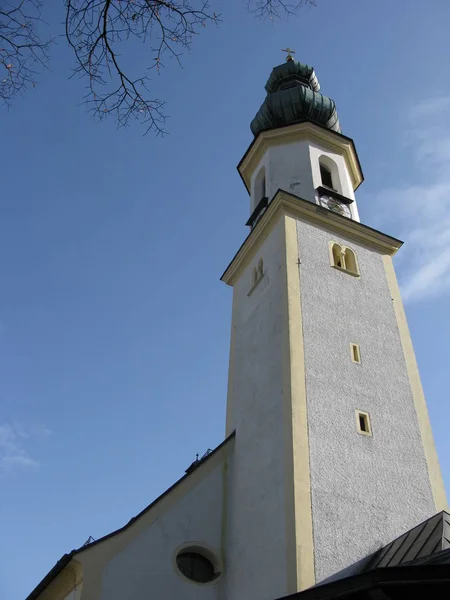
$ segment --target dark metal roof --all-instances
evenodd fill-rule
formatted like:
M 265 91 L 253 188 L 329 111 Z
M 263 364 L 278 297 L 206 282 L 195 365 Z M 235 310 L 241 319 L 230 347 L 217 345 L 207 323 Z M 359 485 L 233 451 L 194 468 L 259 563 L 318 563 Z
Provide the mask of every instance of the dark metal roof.
M 319 93 L 320 86 L 313 68 L 307 65 L 289 59 L 285 64 L 274 67 L 265 87 L 267 95 L 250 126 L 253 133 L 256 137 L 260 132 L 304 121 L 311 121 L 333 131 L 340 132 L 340 126 L 335 104 L 333 100 Z
M 278 600 L 343 600 L 347 599 L 354 600 L 408 600 L 412 598 L 447 598 L 450 594 L 450 565 L 429 565 L 421 566 L 412 565 L 388 568 L 381 568 L 351 576 L 344 579 L 336 580 L 326 584 L 314 586 L 304 591 L 287 596 Z
M 62 557 L 29 595 L 25 600 L 35 600 L 41 593 L 56 577 L 70 562 L 73 556 L 76 551 L 72 550 L 71 552 L 62 556 Z
M 272 93 L 276 91 L 287 81 L 294 79 L 301 81 L 311 89 L 316 92 L 320 92 L 320 84 L 314 71 L 313 67 L 293 60 L 287 60 L 286 62 L 273 68 L 265 86 L 266 93 Z
M 361 571 L 351 576 L 316 585 L 304 591 L 285 597 L 279 600 L 331 600 L 335 599 L 366 600 L 403 600 L 407 598 L 421 598 L 428 595 L 432 598 L 450 597 L 450 516 L 446 511 L 442 511 L 404 534 L 376 552 Z
M 450 516 L 447 512 L 442 511 L 417 526 L 396 539 L 378 551 L 369 562 L 363 571 L 367 571 L 382 567 L 388 567 L 399 566 L 403 564 L 415 562 L 425 558 L 448 549 L 450 549 Z

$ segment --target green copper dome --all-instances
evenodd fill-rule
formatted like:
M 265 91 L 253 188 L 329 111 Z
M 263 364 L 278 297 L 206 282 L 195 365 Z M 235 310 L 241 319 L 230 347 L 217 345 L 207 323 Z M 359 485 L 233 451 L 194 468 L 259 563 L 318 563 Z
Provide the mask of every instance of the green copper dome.
M 333 100 L 319 93 L 320 86 L 313 68 L 299 62 L 289 59 L 285 64 L 274 67 L 265 87 L 268 95 L 250 125 L 252 133 L 256 136 L 262 131 L 276 128 L 304 121 L 311 121 L 334 131 L 340 132 L 340 126 L 335 104 Z

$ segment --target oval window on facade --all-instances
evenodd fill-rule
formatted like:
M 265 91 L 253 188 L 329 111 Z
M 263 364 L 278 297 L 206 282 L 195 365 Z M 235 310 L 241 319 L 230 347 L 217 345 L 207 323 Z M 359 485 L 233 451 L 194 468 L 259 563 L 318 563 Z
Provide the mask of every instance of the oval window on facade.
M 220 574 L 216 569 L 212 561 L 197 548 L 186 548 L 178 553 L 176 557 L 176 563 L 179 570 L 185 577 L 198 583 L 207 583 L 216 579 Z

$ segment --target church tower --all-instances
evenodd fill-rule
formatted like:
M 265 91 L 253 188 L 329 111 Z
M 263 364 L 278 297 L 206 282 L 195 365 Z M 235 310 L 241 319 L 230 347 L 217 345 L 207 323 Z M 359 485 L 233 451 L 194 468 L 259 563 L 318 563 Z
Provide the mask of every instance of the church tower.
M 267 97 L 250 125 L 255 138 L 237 167 L 250 196 L 249 234 L 221 279 L 233 288 L 233 299 L 226 435 L 236 430 L 235 457 L 230 473 L 227 561 L 227 598 L 268 600 L 299 591 L 341 573 L 399 535 L 446 507 L 445 493 L 410 335 L 391 260 L 403 242 L 360 222 L 354 193 L 364 179 L 353 140 L 342 134 L 334 101 L 322 95 L 314 70 L 289 56 L 286 63 L 274 68 L 266 84 Z

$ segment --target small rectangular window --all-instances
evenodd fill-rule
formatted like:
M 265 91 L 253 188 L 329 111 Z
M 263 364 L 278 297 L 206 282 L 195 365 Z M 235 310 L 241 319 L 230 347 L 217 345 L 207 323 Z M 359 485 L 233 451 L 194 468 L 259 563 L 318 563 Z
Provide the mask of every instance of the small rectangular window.
M 371 427 L 369 414 L 363 411 L 357 410 L 356 413 L 357 429 L 359 433 L 368 436 L 372 436 L 372 432 Z
M 355 343 L 351 343 L 351 356 L 352 362 L 359 364 L 361 364 L 361 360 L 360 351 L 359 345 Z

